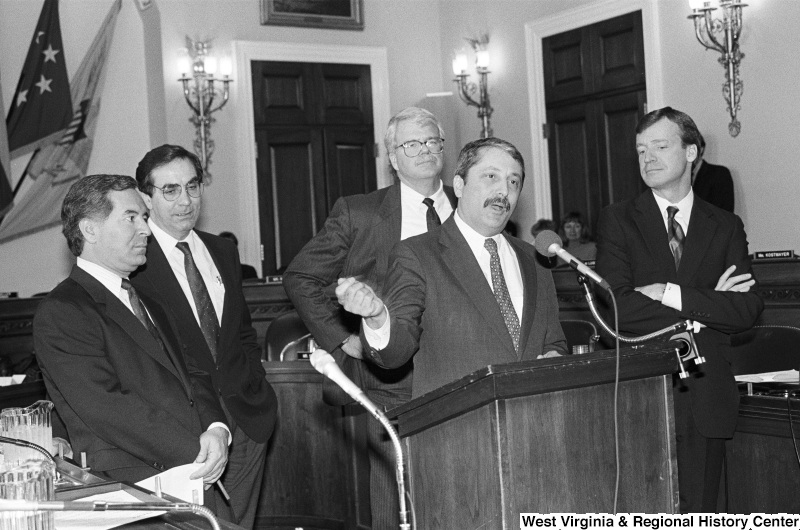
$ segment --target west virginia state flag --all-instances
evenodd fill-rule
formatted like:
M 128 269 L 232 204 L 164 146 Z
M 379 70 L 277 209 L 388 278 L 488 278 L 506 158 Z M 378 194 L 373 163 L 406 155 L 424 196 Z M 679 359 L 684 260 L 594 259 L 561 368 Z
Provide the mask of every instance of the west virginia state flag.
M 7 125 L 10 151 L 12 158 L 28 153 L 58 137 L 71 120 L 73 112 L 59 21 L 58 0 L 45 0 L 28 52 L 13 99 L 10 103 Z

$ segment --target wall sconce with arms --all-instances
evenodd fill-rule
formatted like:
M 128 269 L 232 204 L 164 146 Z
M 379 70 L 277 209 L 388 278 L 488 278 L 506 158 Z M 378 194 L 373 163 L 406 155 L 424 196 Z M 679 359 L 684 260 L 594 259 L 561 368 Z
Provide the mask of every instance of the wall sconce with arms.
M 475 64 L 479 79 L 478 85 L 469 81 L 468 66 L 468 60 L 466 54 L 458 54 L 453 60 L 453 70 L 456 77 L 454 81 L 457 85 L 459 96 L 467 105 L 477 107 L 478 111 L 477 115 L 482 120 L 482 128 L 481 137 L 485 138 L 493 136 L 490 120 L 493 109 L 490 104 L 488 92 L 488 79 L 490 59 L 487 47 L 489 40 L 488 34 L 484 34 L 476 39 L 466 39 L 471 45 L 475 53 Z M 473 97 L 477 93 L 477 102 Z
M 743 87 L 739 74 L 739 64 L 744 57 L 739 48 L 739 39 L 743 25 L 742 16 L 742 8 L 748 6 L 739 0 L 689 0 L 692 13 L 688 18 L 693 19 L 697 39 L 705 48 L 715 50 L 721 53 L 719 60 L 720 64 L 725 68 L 725 82 L 723 86 L 723 94 L 727 103 L 731 121 L 728 127 L 731 136 L 735 137 L 741 132 L 741 125 L 737 118 Z M 722 11 L 723 19 L 712 18 L 712 12 L 716 10 L 718 6 Z
M 196 41 L 187 36 L 186 40 L 188 55 L 179 58 L 179 70 L 182 76 L 178 79 L 182 84 L 185 100 L 194 113 L 189 120 L 196 128 L 194 147 L 195 152 L 200 158 L 206 179 L 210 182 L 211 175 L 208 169 L 214 148 L 214 143 L 210 136 L 210 126 L 215 121 L 212 115 L 226 104 L 229 98 L 229 85 L 233 81 L 230 77 L 232 66 L 231 58 L 224 58 L 218 62 L 217 58 L 210 55 L 211 41 Z M 215 77 L 218 69 L 221 76 Z

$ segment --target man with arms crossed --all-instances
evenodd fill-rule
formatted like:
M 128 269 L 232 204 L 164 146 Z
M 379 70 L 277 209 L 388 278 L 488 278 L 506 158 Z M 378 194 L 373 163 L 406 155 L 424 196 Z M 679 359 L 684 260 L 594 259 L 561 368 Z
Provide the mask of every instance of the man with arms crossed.
M 387 272 L 390 252 L 395 243 L 438 226 L 451 215 L 456 201 L 452 188 L 443 185 L 440 176 L 442 169 L 444 132 L 437 118 L 424 108 L 408 107 L 390 119 L 384 140 L 393 173 L 397 175 L 399 183 L 368 194 L 339 198 L 322 230 L 297 254 L 284 275 L 284 286 L 297 311 L 320 346 L 331 353 L 348 376 L 358 384 L 375 403 L 387 409 L 408 401 L 411 390 L 411 363 L 388 370 L 361 361 L 362 354 L 358 331 L 359 319 L 345 311 L 330 298 L 337 279 L 344 276 L 356 276 L 380 292 Z M 399 524 L 399 507 L 395 481 L 393 449 L 378 421 L 369 416 L 368 423 L 372 528 L 390 528 Z M 325 400 L 331 404 L 345 404 L 344 394 L 331 388 L 327 379 L 324 384 Z
M 147 262 L 131 279 L 136 288 L 163 303 L 170 311 L 188 345 L 187 352 L 201 368 L 209 373 L 233 434 L 228 467 L 221 481 L 230 496 L 231 520 L 246 528 L 252 528 L 261 488 L 267 444 L 275 423 L 277 405 L 274 391 L 266 380 L 256 333 L 251 324 L 250 314 L 244 299 L 241 283 L 241 267 L 236 246 L 229 240 L 194 229 L 202 205 L 203 170 L 197 157 L 180 146 L 163 145 L 148 152 L 139 163 L 136 174 L 139 189 L 150 212 L 149 227 L 153 233 L 147 247 Z
M 41 302 L 34 318 L 34 340 L 36 353 L 48 391 L 64 424 L 75 453 L 86 452 L 89 467 L 116 480 L 135 482 L 176 466 L 196 462 L 204 464 L 191 478 L 202 477 L 208 485 L 218 480 L 225 468 L 230 435 L 208 374 L 199 370 L 188 358 L 164 308 L 131 286 L 127 276 L 144 262 L 148 234 L 147 210 L 131 177 L 114 175 L 92 175 L 79 180 L 68 191 L 62 207 L 63 232 L 73 254 L 79 257 L 69 276 Z M 206 495 L 207 505 L 214 506 L 212 496 Z
M 737 419 L 739 394 L 726 355 L 730 347 L 730 335 L 752 327 L 764 306 L 757 294 L 749 291 L 753 284 L 746 235 L 739 217 L 705 202 L 694 194 L 691 185 L 692 163 L 698 155 L 700 134 L 693 120 L 685 113 L 666 107 L 645 115 L 637 126 L 636 146 L 642 178 L 650 189 L 635 199 L 606 207 L 600 215 L 596 270 L 610 284 L 618 301 L 620 332 L 642 335 L 687 319 L 693 320 L 706 326 L 695 336 L 699 352 L 706 360 L 689 379 L 674 381 L 674 402 L 681 512 L 715 512 L 726 439 L 732 437 Z
M 462 149 L 457 162 L 454 189 L 459 200 L 456 213 L 437 230 L 399 243 L 394 247 L 382 299 L 367 285 L 355 278 L 341 279 L 335 293 L 345 309 L 363 317 L 362 331 L 366 343 L 365 358 L 379 366 L 390 368 L 403 365 L 413 358 L 414 372 L 412 396 L 416 397 L 488 365 L 560 355 L 566 352 L 566 342 L 559 321 L 555 288 L 550 271 L 539 265 L 534 246 L 501 233 L 517 203 L 525 177 L 523 157 L 513 145 L 496 137 L 472 141 Z

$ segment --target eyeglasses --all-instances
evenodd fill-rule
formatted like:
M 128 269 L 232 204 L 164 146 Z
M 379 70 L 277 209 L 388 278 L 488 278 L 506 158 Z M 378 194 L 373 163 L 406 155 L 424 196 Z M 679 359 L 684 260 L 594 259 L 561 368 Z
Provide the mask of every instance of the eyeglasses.
M 184 187 L 189 197 L 196 198 L 200 197 L 202 195 L 203 187 L 203 183 L 196 180 L 192 180 L 184 186 L 176 184 L 169 184 L 160 188 L 151 184 L 151 187 L 160 190 L 167 201 L 173 201 L 178 200 Z
M 417 156 L 421 153 L 423 145 L 427 146 L 430 153 L 435 154 L 441 153 L 443 150 L 444 139 L 436 137 L 438 138 L 431 138 L 423 142 L 416 140 L 411 140 L 399 145 L 395 149 L 403 148 L 404 154 L 408 157 L 412 158 Z

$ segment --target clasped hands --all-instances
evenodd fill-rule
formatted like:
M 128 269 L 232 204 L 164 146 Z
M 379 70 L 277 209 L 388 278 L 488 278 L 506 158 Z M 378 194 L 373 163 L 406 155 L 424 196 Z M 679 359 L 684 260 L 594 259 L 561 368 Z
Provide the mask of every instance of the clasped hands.
M 716 291 L 744 292 L 749 292 L 750 288 L 756 283 L 749 272 L 741 275 L 731 276 L 737 267 L 732 264 L 720 277 L 715 288 Z M 656 301 L 661 302 L 667 285 L 663 283 L 656 283 L 640 287 L 636 287 L 635 290 L 643 294 Z

